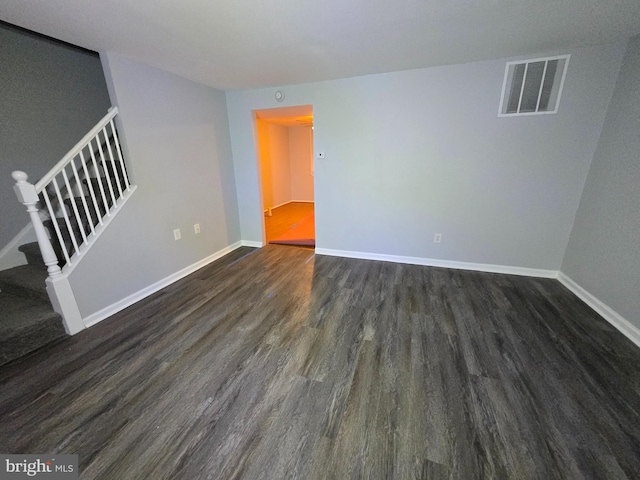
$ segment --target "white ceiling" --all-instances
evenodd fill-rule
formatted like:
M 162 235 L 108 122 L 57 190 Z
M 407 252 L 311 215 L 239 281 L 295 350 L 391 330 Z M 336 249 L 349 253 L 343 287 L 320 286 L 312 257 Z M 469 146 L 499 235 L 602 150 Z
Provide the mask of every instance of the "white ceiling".
M 580 46 L 623 40 L 640 32 L 640 0 L 94 0 L 1 0 L 0 19 L 95 51 L 114 51 L 204 84 L 223 89 L 240 89 L 300 83 L 416 68 L 546 52 Z

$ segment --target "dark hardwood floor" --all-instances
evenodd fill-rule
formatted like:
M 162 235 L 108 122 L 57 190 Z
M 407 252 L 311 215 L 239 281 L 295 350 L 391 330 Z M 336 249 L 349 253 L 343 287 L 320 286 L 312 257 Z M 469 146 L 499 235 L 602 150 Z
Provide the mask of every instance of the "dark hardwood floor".
M 78 453 L 82 479 L 463 479 L 637 479 L 640 471 L 640 350 L 555 280 L 541 279 L 319 256 L 305 249 L 270 246 L 257 250 L 242 248 L 88 330 L 0 368 L 0 451 L 6 453 Z

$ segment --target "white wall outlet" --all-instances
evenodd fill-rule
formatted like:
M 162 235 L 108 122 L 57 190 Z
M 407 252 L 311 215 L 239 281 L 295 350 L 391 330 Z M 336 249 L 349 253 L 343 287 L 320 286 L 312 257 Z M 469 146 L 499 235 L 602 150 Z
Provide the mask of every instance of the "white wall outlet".
M 178 240 L 181 239 L 181 233 L 180 229 L 174 229 L 173 234 L 174 232 L 174 240 Z
M 325 152 L 317 152 L 316 154 L 316 158 L 320 159 L 324 159 L 326 157 Z
M 200 233 L 201 231 L 200 224 L 194 224 L 194 231 L 196 235 Z
M 442 239 L 442 234 L 440 233 L 436 233 L 434 236 L 434 243 L 441 243 Z

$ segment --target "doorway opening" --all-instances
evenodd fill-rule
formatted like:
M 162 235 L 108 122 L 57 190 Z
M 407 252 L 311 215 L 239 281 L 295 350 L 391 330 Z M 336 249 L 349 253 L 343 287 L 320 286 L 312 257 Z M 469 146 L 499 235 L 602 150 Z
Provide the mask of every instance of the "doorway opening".
M 256 132 L 258 164 L 260 175 L 262 208 L 263 212 L 263 239 L 267 243 L 315 248 L 315 219 L 313 145 L 313 111 L 311 105 L 258 110 L 254 111 Z

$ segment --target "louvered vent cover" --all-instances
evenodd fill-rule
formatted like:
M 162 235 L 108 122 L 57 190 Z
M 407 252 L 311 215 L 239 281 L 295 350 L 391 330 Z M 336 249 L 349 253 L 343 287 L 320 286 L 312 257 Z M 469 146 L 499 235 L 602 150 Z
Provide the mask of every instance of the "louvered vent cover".
M 506 66 L 499 112 L 499 116 L 550 114 L 557 113 L 570 55 L 558 56 L 524 61 L 508 62 Z

